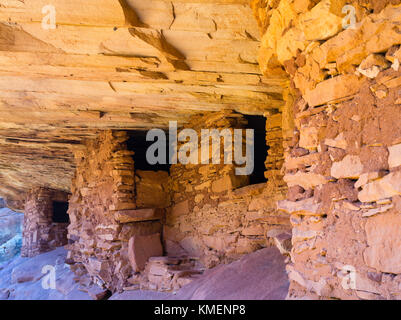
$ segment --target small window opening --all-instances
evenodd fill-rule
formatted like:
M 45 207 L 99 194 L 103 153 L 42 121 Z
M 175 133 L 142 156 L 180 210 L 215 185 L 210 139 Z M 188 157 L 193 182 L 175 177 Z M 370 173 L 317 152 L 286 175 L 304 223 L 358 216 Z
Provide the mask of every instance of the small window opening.
M 269 148 L 266 144 L 266 118 L 262 116 L 253 116 L 245 115 L 245 117 L 248 122 L 246 129 L 254 129 L 254 170 L 250 177 L 250 184 L 257 184 L 266 182 L 267 180 L 264 175 L 266 170 L 265 163 Z
M 146 157 L 146 150 L 156 141 L 146 141 L 147 130 L 143 131 L 128 131 L 129 139 L 127 142 L 127 146 L 128 150 L 133 151 L 134 155 L 133 157 L 135 170 L 154 171 L 163 171 L 170 172 L 170 168 L 171 166 L 168 162 L 169 157 L 168 156 L 168 134 L 166 131 L 166 153 L 167 151 L 166 160 L 167 164 L 150 164 Z

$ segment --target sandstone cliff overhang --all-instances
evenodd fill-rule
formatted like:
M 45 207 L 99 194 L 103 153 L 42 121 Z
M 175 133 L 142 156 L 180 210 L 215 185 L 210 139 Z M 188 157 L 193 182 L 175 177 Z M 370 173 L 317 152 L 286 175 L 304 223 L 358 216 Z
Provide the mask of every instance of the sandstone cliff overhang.
M 179 1 L 87 0 L 83 6 L 80 0 L 57 0 L 52 2 L 56 13 L 55 28 L 44 29 L 42 25 L 51 22 L 42 11 L 47 1 L 28 0 L 24 1 L 6 1 L 0 7 L 0 194 L 10 200 L 21 200 L 26 191 L 37 185 L 68 191 L 74 168 L 72 151 L 81 148 L 82 140 L 95 137 L 101 129 L 144 129 L 167 126 L 169 120 L 178 120 L 181 126 L 193 113 L 231 109 L 246 114 L 261 115 L 269 109 L 279 109 L 283 106 L 282 91 L 287 79 L 283 75 L 266 77 L 261 74 L 257 60 L 260 38 L 258 27 L 247 0 Z M 14 201 L 14 207 L 22 206 Z

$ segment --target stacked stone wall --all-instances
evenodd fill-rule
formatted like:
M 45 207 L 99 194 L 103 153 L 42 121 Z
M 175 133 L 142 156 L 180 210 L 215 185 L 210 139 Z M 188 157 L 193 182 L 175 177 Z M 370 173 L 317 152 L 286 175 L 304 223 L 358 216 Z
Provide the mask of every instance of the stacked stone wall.
M 57 223 L 53 222 L 53 201 L 68 201 L 67 196 L 65 193 L 42 187 L 38 187 L 31 190 L 27 195 L 25 203 L 23 234 L 23 241 L 21 251 L 21 256 L 26 257 L 31 257 L 54 249 L 57 247 L 67 244 L 67 229 L 68 223 Z
M 70 199 L 69 212 L 71 222 L 68 235 L 70 241 L 68 259 L 73 263 L 72 268 L 78 272 L 84 267 L 95 283 L 106 287 L 112 291 L 119 290 L 128 285 L 127 280 L 134 272 L 128 258 L 128 241 L 135 235 L 161 234 L 162 229 L 161 220 L 163 216 L 163 211 L 150 209 L 151 210 L 137 210 L 136 192 L 135 179 L 139 182 L 140 190 L 144 186 L 143 177 L 135 177 L 133 156 L 134 152 L 127 149 L 128 133 L 121 131 L 106 131 L 101 133 L 97 139 L 88 142 L 85 150 L 77 152 L 75 156 L 77 165 L 76 173 L 72 183 L 72 194 Z M 153 205 L 148 201 L 142 200 L 141 205 Z M 138 199 L 146 199 L 142 194 Z
M 265 5 L 267 16 L 258 14 L 263 34 L 260 59 L 262 70 L 267 73 L 285 69 L 292 81 L 286 108 L 283 114 L 293 115 L 293 133 L 285 142 L 284 180 L 288 186 L 287 200 L 278 202 L 278 208 L 291 215 L 293 249 L 287 269 L 291 282 L 289 298 L 342 299 L 399 299 L 401 294 L 400 217 L 401 202 L 400 193 L 401 141 L 400 120 L 401 60 L 400 5 L 391 6 L 383 1 L 295 1 L 281 0 L 273 6 Z M 342 7 L 348 4 L 355 8 L 357 25 L 344 31 Z M 260 8 L 261 2 L 255 1 L 254 5 Z
M 272 143 L 271 154 L 266 163 L 270 164 L 266 173 L 269 182 L 255 185 L 249 185 L 249 176 L 235 175 L 235 164 L 224 164 L 223 153 L 221 153 L 221 164 L 187 165 L 178 164 L 171 167 L 171 190 L 173 205 L 167 213 L 164 231 L 164 238 L 167 250 L 173 253 L 183 249 L 192 255 L 199 257 L 205 267 L 211 267 L 221 263 L 226 263 L 239 258 L 244 254 L 252 252 L 273 243 L 271 238 L 267 238 L 266 233 L 272 229 L 289 229 L 289 216 L 284 213 L 279 214 L 275 207 L 276 201 L 282 199 L 286 188 L 284 183 L 277 183 L 280 175 L 280 162 L 282 158 L 279 153 L 282 141 L 279 125 L 275 126 L 268 124 L 268 143 Z M 228 112 L 218 112 L 194 117 L 186 127 L 196 130 L 200 134 L 200 129 L 240 129 L 246 127 L 246 121 L 241 115 Z M 223 150 L 223 142 L 220 149 Z M 277 179 L 273 179 L 276 173 Z

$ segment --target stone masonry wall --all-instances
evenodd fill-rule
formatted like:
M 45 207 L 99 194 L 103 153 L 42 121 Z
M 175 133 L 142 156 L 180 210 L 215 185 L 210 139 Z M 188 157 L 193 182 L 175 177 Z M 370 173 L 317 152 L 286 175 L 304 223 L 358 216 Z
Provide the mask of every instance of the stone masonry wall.
M 133 151 L 127 150 L 128 133 L 107 131 L 100 134 L 98 138 L 87 143 L 85 150 L 76 152 L 76 173 L 72 185 L 69 210 L 71 223 L 69 227 L 68 262 L 72 264 L 71 268 L 79 275 L 83 269 L 91 276 L 92 281 L 114 291 L 129 287 L 131 279 L 139 279 L 133 270 L 128 252 L 130 239 L 135 235 L 140 236 L 160 234 L 163 240 L 165 254 L 172 256 L 188 255 L 199 258 L 202 267 L 210 267 L 237 259 L 242 255 L 273 244 L 273 239 L 265 234 L 273 230 L 288 230 L 290 226 L 288 213 L 277 213 L 275 202 L 284 198 L 286 186 L 283 182 L 281 170 L 283 159 L 282 151 L 281 114 L 271 116 L 276 120 L 267 124 L 267 137 L 271 148 L 266 162 L 268 182 L 249 186 L 249 176 L 235 176 L 235 166 L 222 164 L 196 165 L 172 165 L 170 172 L 134 170 Z M 200 132 L 201 129 L 244 128 L 247 123 L 242 116 L 228 111 L 195 116 L 187 126 Z M 165 219 L 161 213 L 164 208 L 168 208 Z
M 169 254 L 174 254 L 183 250 L 194 256 L 200 257 L 201 263 L 206 267 L 212 267 L 220 263 L 225 263 L 237 259 L 242 255 L 272 244 L 272 240 L 266 238 L 266 232 L 274 228 L 289 229 L 289 220 L 288 215 L 284 213 L 278 214 L 275 205 L 276 201 L 282 199 L 286 189 L 285 184 L 281 183 L 281 187 L 274 181 L 273 176 L 269 176 L 271 182 L 248 186 L 250 179 L 246 176 L 235 175 L 235 165 L 223 164 L 223 154 L 221 153 L 221 164 L 195 165 L 190 164 L 186 165 L 179 164 L 171 166 L 171 189 L 173 205 L 167 213 L 164 229 L 165 246 Z M 245 128 L 246 122 L 240 114 L 234 114 L 227 112 L 212 113 L 193 117 L 191 121 L 186 127 L 194 129 L 198 132 L 203 129 Z M 272 147 L 272 160 L 268 160 L 272 165 L 269 169 L 279 171 L 275 159 L 279 162 L 279 148 Z M 280 136 L 276 134 L 276 138 L 268 136 L 271 140 L 276 139 L 280 140 Z M 274 131 L 271 127 L 268 135 Z M 271 174 L 271 170 L 266 173 Z
M 137 235 L 161 234 L 162 228 L 160 211 L 150 210 L 137 210 L 133 153 L 127 149 L 126 143 L 128 136 L 126 132 L 118 131 L 106 131 L 101 133 L 97 139 L 87 143 L 86 150 L 77 152 L 75 156 L 77 165 L 76 173 L 72 183 L 72 195 L 70 199 L 69 213 L 71 222 L 68 237 L 70 242 L 68 258 L 72 268 L 78 273 L 82 271 L 83 265 L 94 282 L 113 291 L 120 290 L 127 285 L 127 279 L 132 276 L 133 270 L 128 258 L 128 241 L 132 236 Z M 141 205 L 152 205 L 152 203 L 146 203 L 145 196 L 139 196 Z M 136 179 L 143 185 L 141 176 Z
M 268 181 L 268 185 L 272 191 L 278 193 L 283 194 L 287 191 L 287 187 L 283 180 L 284 149 L 283 148 L 285 136 L 284 137 L 283 113 L 277 111 L 277 113 L 269 114 L 266 115 L 266 143 L 268 147 L 265 164 L 266 169 L 265 176 Z
M 288 298 L 343 299 L 401 299 L 400 215 L 401 203 L 401 131 L 400 127 L 401 59 L 401 6 L 392 1 L 393 6 L 377 1 L 299 1 L 281 0 L 270 6 L 262 1 L 254 1 L 254 8 L 262 28 L 263 38 L 260 59 L 262 70 L 267 74 L 271 71 L 285 70 L 292 80 L 290 97 L 294 102 L 286 113 L 294 116 L 293 137 L 285 141 L 284 179 L 288 186 L 287 200 L 278 202 L 279 209 L 291 215 L 293 249 L 287 269 L 291 282 Z M 356 27 L 343 30 L 341 7 L 348 3 L 356 8 Z
M 39 187 L 31 190 L 27 195 L 25 205 L 23 235 L 23 241 L 21 251 L 21 256 L 26 257 L 31 257 L 54 249 L 67 243 L 67 229 L 68 223 L 56 223 L 52 221 L 53 211 L 53 201 L 67 201 L 67 194 L 46 188 Z

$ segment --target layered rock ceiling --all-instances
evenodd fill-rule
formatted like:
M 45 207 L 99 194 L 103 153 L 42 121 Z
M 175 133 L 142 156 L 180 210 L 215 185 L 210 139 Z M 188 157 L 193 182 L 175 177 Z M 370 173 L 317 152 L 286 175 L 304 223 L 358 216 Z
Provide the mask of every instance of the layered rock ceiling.
M 262 76 L 257 60 L 257 54 L 260 42 L 260 32 L 248 0 L 194 0 L 190 1 L 90 0 L 52 0 L 56 13 L 56 29 L 42 29 L 42 20 L 46 16 L 41 9 L 48 4 L 48 0 L 1 0 L 0 8 L 0 194 L 10 200 L 21 200 L 24 192 L 38 185 L 68 191 L 74 170 L 72 150 L 80 147 L 83 140 L 93 137 L 102 129 L 143 129 L 167 126 L 169 120 L 178 120 L 181 126 L 193 113 L 231 109 L 246 114 L 261 115 L 269 109 L 279 109 L 283 106 L 282 91 L 287 81 L 284 74 Z

